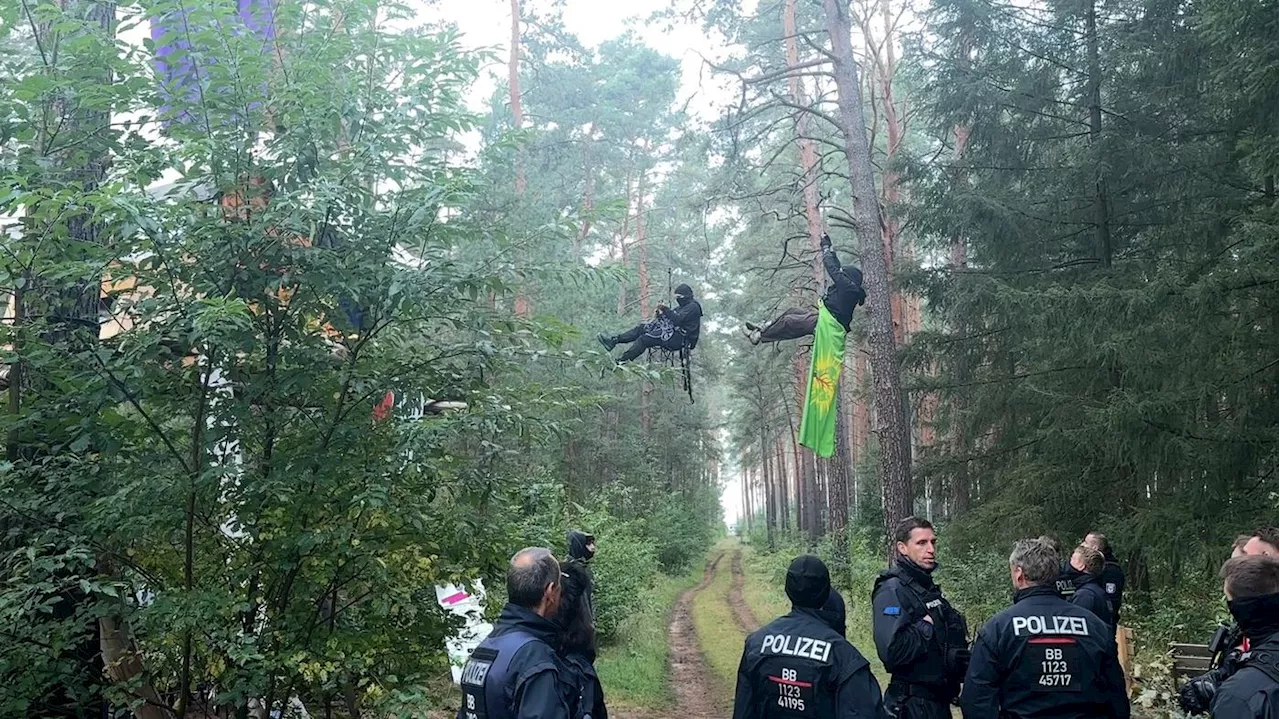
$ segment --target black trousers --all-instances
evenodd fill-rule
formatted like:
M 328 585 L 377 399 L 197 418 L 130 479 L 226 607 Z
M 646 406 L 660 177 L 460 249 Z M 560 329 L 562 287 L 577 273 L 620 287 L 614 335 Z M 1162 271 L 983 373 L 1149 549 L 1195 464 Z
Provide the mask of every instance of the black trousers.
M 807 308 L 791 308 L 784 311 L 761 330 L 760 343 L 785 341 L 813 335 L 815 330 L 819 315 L 817 308 L 809 307 Z
M 618 358 L 619 363 L 633 361 L 650 348 L 659 348 L 671 351 L 678 351 L 683 345 L 683 337 L 678 331 L 665 341 L 658 336 L 647 333 L 651 323 L 641 323 L 619 335 L 615 338 L 618 343 L 630 343 L 630 347 Z

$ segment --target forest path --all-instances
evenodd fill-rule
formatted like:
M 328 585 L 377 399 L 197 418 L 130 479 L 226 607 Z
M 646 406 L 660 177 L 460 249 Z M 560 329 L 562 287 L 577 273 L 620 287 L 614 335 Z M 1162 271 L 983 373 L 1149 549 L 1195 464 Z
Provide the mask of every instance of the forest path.
M 746 602 L 743 593 L 745 578 L 742 562 L 742 549 L 734 549 L 731 559 L 731 567 L 732 584 L 726 599 L 729 605 L 735 621 L 744 634 L 749 634 L 757 630 L 761 625 L 750 606 Z
M 694 623 L 692 606 L 695 599 L 716 580 L 718 570 L 725 553 L 720 551 L 710 557 L 706 563 L 702 580 L 695 586 L 683 593 L 672 608 L 668 624 L 669 646 L 669 681 L 676 703 L 668 714 L 671 718 L 710 719 L 728 716 L 730 708 L 723 704 L 723 700 L 713 688 L 714 681 L 702 651 Z

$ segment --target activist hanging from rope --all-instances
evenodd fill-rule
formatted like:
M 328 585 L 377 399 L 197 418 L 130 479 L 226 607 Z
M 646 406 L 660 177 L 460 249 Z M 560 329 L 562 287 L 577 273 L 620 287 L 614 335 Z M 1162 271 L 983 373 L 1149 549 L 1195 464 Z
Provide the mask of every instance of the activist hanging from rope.
M 862 285 L 862 272 L 856 267 L 843 267 L 834 250 L 829 236 L 824 234 L 820 243 L 823 265 L 831 282 L 820 304 L 840 323 L 846 333 L 849 331 L 855 308 L 865 303 L 866 295 Z M 777 317 L 762 327 L 749 322 L 745 324 L 744 334 L 753 345 L 790 340 L 812 335 L 819 323 L 820 309 L 811 307 L 786 309 Z
M 818 308 L 790 308 L 762 329 L 750 323 L 746 325 L 747 338 L 754 344 L 795 339 L 812 334 L 814 339 L 811 351 L 811 361 L 798 443 L 813 450 L 818 457 L 831 457 L 835 454 L 836 399 L 843 362 L 845 336 L 849 332 L 855 308 L 865 303 L 866 295 L 862 285 L 862 273 L 855 267 L 843 268 L 835 252 L 829 235 L 824 234 L 820 242 L 823 264 L 831 283 Z
M 674 294 L 677 305 L 674 309 L 659 303 L 653 319 L 645 321 L 618 335 L 598 334 L 597 339 L 608 351 L 612 351 L 618 344 L 629 343 L 630 347 L 617 359 L 620 363 L 633 361 L 648 349 L 657 348 L 675 352 L 695 349 L 699 339 L 702 310 L 701 305 L 694 297 L 692 288 L 685 283 L 675 287 Z

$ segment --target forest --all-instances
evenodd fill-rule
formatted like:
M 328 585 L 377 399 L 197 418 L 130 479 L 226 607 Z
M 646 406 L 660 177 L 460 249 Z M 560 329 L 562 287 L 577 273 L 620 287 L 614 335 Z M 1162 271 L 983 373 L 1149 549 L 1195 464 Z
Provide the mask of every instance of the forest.
M 628 697 L 647 630 L 698 577 L 716 587 L 714 558 L 734 557 L 734 579 L 780 584 L 780 558 L 811 550 L 825 557 L 860 617 L 895 521 L 915 513 L 940 527 L 940 583 L 974 625 L 1009 602 L 1007 554 L 1013 540 L 1049 534 L 1072 546 L 1089 531 L 1105 532 L 1128 576 L 1127 614 L 1145 661 L 1171 641 L 1202 641 L 1225 612 L 1217 572 L 1236 535 L 1276 524 L 1278 492 L 1277 7 L 1257 0 L 669 0 L 631 19 L 602 43 L 581 39 L 583 5 L 559 0 L 474 1 L 469 22 L 501 29 L 499 46 L 469 38 L 439 0 L 0 0 L 0 273 L 4 459 L 0 464 L 0 716 L 91 716 L 104 705 L 139 719 L 272 716 L 423 716 L 455 702 L 444 645 L 461 623 L 436 602 L 435 587 L 483 581 L 496 613 L 509 557 L 523 546 L 565 551 L 566 530 L 595 534 L 596 619 L 610 695 Z M 819 245 L 826 234 L 845 268 L 859 268 L 867 300 L 854 312 L 834 393 L 834 452 L 827 458 L 800 443 L 813 338 L 755 344 L 749 330 L 789 308 L 816 308 L 829 285 Z M 599 342 L 664 311 L 685 283 L 703 309 L 700 342 L 688 353 L 654 349 L 621 364 Z

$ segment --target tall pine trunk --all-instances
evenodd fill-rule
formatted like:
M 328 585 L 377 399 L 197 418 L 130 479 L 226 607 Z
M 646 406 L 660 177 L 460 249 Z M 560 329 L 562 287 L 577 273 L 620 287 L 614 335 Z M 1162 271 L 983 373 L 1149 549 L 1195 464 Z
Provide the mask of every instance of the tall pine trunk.
M 828 32 L 831 40 L 840 122 L 851 187 L 854 228 L 862 248 L 864 278 L 868 296 L 868 342 L 874 386 L 881 462 L 881 485 L 886 538 L 897 520 L 911 514 L 912 502 L 910 443 L 890 306 L 891 292 L 888 266 L 883 252 L 880 210 L 877 201 L 857 67 L 852 50 L 848 7 L 843 0 L 824 0 Z

